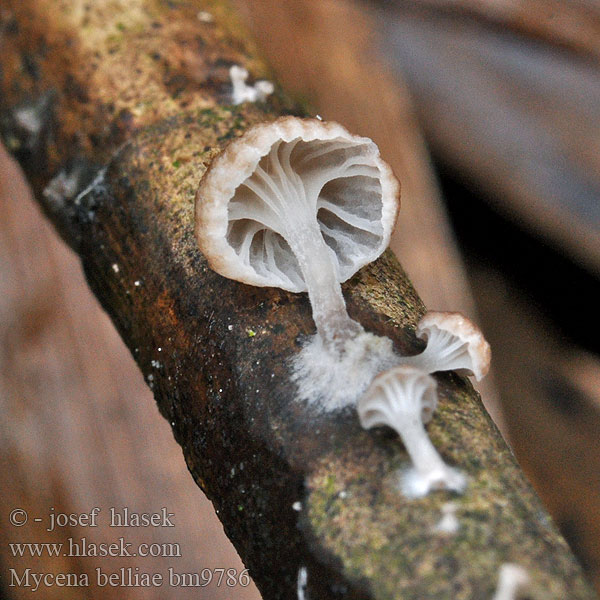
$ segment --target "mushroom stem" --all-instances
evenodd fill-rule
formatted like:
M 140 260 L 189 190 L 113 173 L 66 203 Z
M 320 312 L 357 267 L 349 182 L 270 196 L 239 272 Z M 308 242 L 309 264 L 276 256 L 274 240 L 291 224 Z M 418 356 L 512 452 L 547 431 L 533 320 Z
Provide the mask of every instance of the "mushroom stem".
M 408 498 L 419 498 L 426 495 L 432 490 L 452 490 L 461 494 L 467 484 L 467 478 L 460 472 L 447 465 L 437 451 L 428 436 L 420 417 L 417 415 L 405 421 L 398 421 L 393 425 L 401 438 L 413 464 L 413 468 L 405 472 L 402 478 L 402 491 Z
M 424 372 L 410 366 L 399 366 L 384 372 L 375 378 L 366 393 L 358 402 L 357 408 L 361 425 L 366 428 L 382 425 L 392 427 L 399 435 L 412 461 L 413 467 L 403 473 L 401 484 L 402 492 L 408 497 L 415 498 L 427 495 L 431 490 L 443 489 L 463 492 L 468 480 L 461 472 L 447 465 L 437 451 L 427 435 L 424 425 L 431 417 L 437 403 L 436 386 L 435 380 Z
M 438 371 L 454 370 L 462 367 L 465 360 L 465 356 L 468 356 L 465 342 L 447 333 L 439 335 L 439 344 L 436 345 L 429 343 L 421 354 L 410 356 L 402 356 L 401 360 L 401 364 L 406 364 L 430 373 Z M 443 348 L 444 352 L 440 354 L 440 348 Z
M 411 458 L 414 468 L 405 473 L 403 480 L 402 490 L 408 497 L 420 497 L 425 495 L 432 489 L 448 489 L 460 492 L 464 489 L 466 482 L 464 475 L 446 464 L 439 454 L 428 436 L 419 413 L 405 420 L 396 420 L 393 426 L 400 436 L 407 451 Z
M 518 564 L 508 563 L 503 563 L 500 568 L 498 586 L 495 594 L 491 600 L 514 600 L 521 595 L 518 593 L 522 591 L 530 584 L 530 579 L 526 570 Z
M 364 330 L 360 324 L 349 317 L 340 284 L 333 252 L 326 244 L 320 231 L 318 222 L 315 218 L 314 221 L 296 227 L 293 231 L 289 231 L 287 237 L 288 242 L 298 260 L 307 288 L 314 321 L 319 335 L 326 346 L 342 352 L 345 341 L 353 338 Z
M 412 460 L 415 470 L 421 475 L 430 477 L 430 474 L 438 471 L 442 472 L 446 466 L 427 434 L 421 419 L 420 414 L 416 414 L 405 420 L 398 420 L 394 423 L 394 427 L 400 436 L 404 444 L 406 449 Z

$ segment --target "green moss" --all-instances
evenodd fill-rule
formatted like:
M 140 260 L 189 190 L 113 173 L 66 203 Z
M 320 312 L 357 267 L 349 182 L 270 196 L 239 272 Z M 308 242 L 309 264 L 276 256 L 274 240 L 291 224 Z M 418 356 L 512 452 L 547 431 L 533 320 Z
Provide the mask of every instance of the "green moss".
M 440 408 L 429 429 L 432 440 L 447 461 L 458 464 L 469 476 L 469 486 L 463 497 L 440 491 L 421 499 L 407 500 L 399 491 L 400 473 L 411 463 L 400 441 L 393 437 L 382 438 L 377 432 L 358 432 L 346 442 L 342 453 L 331 450 L 321 461 L 310 478 L 307 505 L 310 526 L 327 551 L 341 561 L 348 577 L 357 582 L 368 578 L 375 598 L 413 600 L 427 598 L 462 600 L 492 597 L 500 564 L 514 561 L 527 569 L 537 589 L 545 590 L 550 598 L 591 598 L 565 545 L 545 518 L 540 503 L 484 412 L 470 386 L 456 386 L 457 378 L 447 377 L 440 380 Z M 433 529 L 442 515 L 442 505 L 450 500 L 456 504 L 460 528 L 456 535 L 441 535 Z

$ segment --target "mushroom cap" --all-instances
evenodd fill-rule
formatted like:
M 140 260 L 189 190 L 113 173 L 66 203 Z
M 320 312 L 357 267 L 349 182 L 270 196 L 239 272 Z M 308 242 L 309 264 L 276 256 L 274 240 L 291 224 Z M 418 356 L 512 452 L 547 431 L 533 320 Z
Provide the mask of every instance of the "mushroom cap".
M 420 411 L 421 421 L 426 424 L 430 421 L 437 406 L 437 383 L 431 375 L 417 368 L 407 365 L 400 365 L 382 373 L 375 377 L 365 394 L 359 399 L 357 408 L 361 425 L 366 429 L 380 425 L 392 426 L 399 418 L 403 420 L 413 413 L 415 408 Z
M 337 123 L 293 117 L 284 117 L 257 125 L 230 143 L 213 161 L 201 181 L 196 197 L 196 238 L 212 269 L 226 277 L 257 286 L 275 286 L 293 292 L 307 291 L 297 258 L 288 242 L 291 235 L 316 218 L 322 235 L 333 256 L 340 282 L 347 280 L 364 265 L 376 259 L 386 248 L 397 217 L 399 185 L 390 168 L 380 157 L 377 147 L 370 139 L 353 135 Z
M 416 331 L 417 336 L 426 341 L 436 333 L 446 332 L 460 339 L 465 345 L 472 364 L 470 369 L 455 369 L 460 373 L 473 374 L 479 382 L 488 372 L 491 360 L 491 350 L 480 329 L 472 322 L 462 314 L 453 312 L 429 311 L 422 317 L 417 326 Z

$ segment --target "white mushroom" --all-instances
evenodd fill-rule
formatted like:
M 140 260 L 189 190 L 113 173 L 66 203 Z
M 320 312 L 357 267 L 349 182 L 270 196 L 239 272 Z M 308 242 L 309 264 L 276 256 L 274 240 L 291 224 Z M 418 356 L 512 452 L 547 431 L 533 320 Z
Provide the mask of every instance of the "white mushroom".
M 300 398 L 318 401 L 322 408 L 332 409 L 353 403 L 366 388 L 376 373 L 395 364 L 391 341 L 365 332 L 347 313 L 341 285 L 362 267 L 377 258 L 387 247 L 397 214 L 399 186 L 390 169 L 381 159 L 376 145 L 370 139 L 352 135 L 339 124 L 313 119 L 283 117 L 269 123 L 259 124 L 231 142 L 213 162 L 201 182 L 196 199 L 196 238 L 211 267 L 221 275 L 256 286 L 273 286 L 294 292 L 307 291 L 318 335 L 303 348 L 293 367 Z
M 307 600 L 308 596 L 307 593 L 308 575 L 306 567 L 303 566 L 299 568 L 297 578 L 297 600 Z
M 500 568 L 497 590 L 492 600 L 517 600 L 519 594 L 529 585 L 530 581 L 529 575 L 525 569 L 519 565 L 511 563 L 503 563 Z
M 441 508 L 442 518 L 433 526 L 433 531 L 438 534 L 451 535 L 456 534 L 460 528 L 460 523 L 456 515 L 458 507 L 454 502 L 448 502 L 443 504 Z
M 274 92 L 274 84 L 266 80 L 259 80 L 252 86 L 247 85 L 246 81 L 249 75 L 248 71 L 244 68 L 234 64 L 229 71 L 232 84 L 232 102 L 236 105 L 245 102 L 264 102 L 268 96 Z
M 429 422 L 437 405 L 437 384 L 431 376 L 420 370 L 410 366 L 402 365 L 389 370 L 376 377 L 365 394 L 359 399 L 357 408 L 361 425 L 366 429 L 386 424 L 399 434 L 413 463 L 413 468 L 404 473 L 402 480 L 402 492 L 409 497 L 421 497 L 436 489 L 447 489 L 462 493 L 467 483 L 466 476 L 445 464 L 430 440 L 423 424 Z
M 308 291 L 317 330 L 326 344 L 355 335 L 363 329 L 348 316 L 340 285 L 359 269 L 379 256 L 387 246 L 397 213 L 398 185 L 389 168 L 380 158 L 377 148 L 371 140 L 350 134 L 338 124 L 292 117 L 284 117 L 272 122 L 255 126 L 228 146 L 214 161 L 200 184 L 196 204 L 196 234 L 199 245 L 214 270 L 227 277 L 257 286 L 273 286 L 294 292 Z
M 411 365 L 430 373 L 441 371 L 454 370 L 461 374 L 474 375 L 479 382 L 489 370 L 491 354 L 490 347 L 480 330 L 468 319 L 459 313 L 429 311 L 419 322 L 417 328 L 417 336 L 427 341 L 427 346 L 421 354 L 401 358 L 401 363 Z

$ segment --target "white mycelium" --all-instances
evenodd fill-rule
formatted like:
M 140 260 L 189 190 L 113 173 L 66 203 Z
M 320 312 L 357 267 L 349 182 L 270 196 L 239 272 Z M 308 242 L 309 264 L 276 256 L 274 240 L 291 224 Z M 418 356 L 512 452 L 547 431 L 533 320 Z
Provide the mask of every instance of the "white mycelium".
M 15 111 L 14 116 L 16 123 L 32 135 L 37 136 L 40 132 L 43 125 L 39 108 L 37 107 L 27 107 L 25 108 L 21 108 Z
M 392 343 L 390 339 L 372 334 L 361 329 L 354 337 L 340 338 L 335 346 L 328 346 L 319 335 L 312 336 L 294 358 L 292 378 L 297 384 L 298 398 L 314 403 L 321 409 L 332 410 L 355 404 L 377 374 L 395 365 L 398 357 L 394 352 Z
M 255 285 L 274 286 L 294 292 L 308 291 L 317 333 L 294 361 L 294 375 L 301 398 L 316 399 L 324 409 L 333 409 L 355 402 L 377 372 L 393 364 L 392 341 L 364 332 L 362 326 L 348 316 L 340 285 L 359 269 L 379 256 L 387 246 L 397 211 L 398 185 L 389 168 L 380 158 L 377 148 L 371 140 L 351 135 L 341 126 L 316 120 L 285 117 L 274 122 L 257 126 L 235 141 L 216 159 L 200 185 L 196 207 L 196 235 L 201 248 L 215 270 L 225 276 Z
M 72 199 L 77 193 L 80 184 L 81 170 L 76 170 L 70 173 L 61 170 L 48 184 L 43 191 L 43 196 L 49 200 L 55 205 L 63 206 L 66 200 Z
M 377 426 L 385 425 L 394 429 L 400 436 L 413 463 L 413 467 L 402 474 L 401 490 L 408 497 L 414 498 L 423 496 L 436 489 L 444 489 L 462 492 L 467 484 L 466 476 L 445 464 L 429 438 L 423 425 L 430 420 L 437 405 L 437 384 L 431 376 L 413 367 L 404 365 L 389 370 L 376 377 L 367 391 L 359 400 L 357 409 L 361 425 L 367 429 Z
M 488 371 L 490 362 L 490 348 L 482 333 L 469 319 L 458 313 L 452 313 L 429 311 L 420 321 L 417 327 L 417 336 L 427 341 L 427 346 L 421 354 L 401 358 L 401 363 L 411 365 L 429 373 L 454 370 L 462 374 L 473 375 L 479 382 Z

